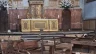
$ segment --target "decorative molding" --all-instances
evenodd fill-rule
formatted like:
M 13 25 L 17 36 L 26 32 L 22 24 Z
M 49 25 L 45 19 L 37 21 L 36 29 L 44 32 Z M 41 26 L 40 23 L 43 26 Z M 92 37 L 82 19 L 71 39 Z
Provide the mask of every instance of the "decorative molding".
M 42 0 L 28 0 L 31 1 L 44 1 Z
M 29 1 L 30 4 L 43 4 L 45 2 L 41 1 Z
M 27 32 L 36 31 L 40 31 L 40 29 L 43 29 L 45 31 L 58 31 L 58 19 L 23 19 L 22 18 L 21 23 L 22 32 Z
M 43 29 L 45 31 L 49 31 L 48 22 L 48 20 L 46 19 L 32 19 L 31 22 L 31 31 L 40 31 L 40 29 Z
M 21 29 L 22 27 L 22 32 L 30 32 L 30 19 L 22 19 L 21 22 L 21 26 L 22 24 Z

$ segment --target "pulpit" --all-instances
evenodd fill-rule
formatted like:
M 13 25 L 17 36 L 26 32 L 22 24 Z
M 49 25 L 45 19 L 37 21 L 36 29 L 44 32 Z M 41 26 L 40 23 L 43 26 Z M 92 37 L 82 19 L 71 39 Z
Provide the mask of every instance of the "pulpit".
M 58 19 L 22 19 L 21 22 L 21 28 L 22 30 L 20 31 L 25 32 L 37 31 L 41 31 L 39 30 L 42 29 L 45 31 L 58 31 Z

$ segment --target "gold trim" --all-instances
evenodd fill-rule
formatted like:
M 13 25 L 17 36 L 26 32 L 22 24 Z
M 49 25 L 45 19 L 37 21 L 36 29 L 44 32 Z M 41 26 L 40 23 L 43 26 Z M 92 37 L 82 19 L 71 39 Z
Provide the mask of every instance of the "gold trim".
M 58 31 L 58 19 L 49 19 L 50 27 L 50 31 Z
M 31 5 L 34 4 L 44 4 L 43 1 L 29 1 Z
M 45 31 L 58 31 L 58 19 L 23 19 L 22 18 L 21 23 L 22 32 L 27 32 L 36 31 L 40 31 L 40 29 L 43 29 Z M 24 23 L 25 23 L 25 24 L 24 25 Z
M 30 20 L 26 19 L 28 20 L 25 19 L 22 19 L 21 22 L 21 29 L 22 27 L 21 31 L 24 32 L 30 32 Z
M 48 26 L 48 20 L 42 20 L 44 19 L 40 20 L 36 19 L 37 20 L 31 20 L 31 31 L 40 31 L 40 29 L 43 29 L 45 31 L 49 31 Z M 43 28 L 39 28 L 39 26 L 41 27 Z M 45 27 L 45 28 L 42 27 L 46 26 Z M 44 24 L 45 24 L 45 25 L 44 26 Z

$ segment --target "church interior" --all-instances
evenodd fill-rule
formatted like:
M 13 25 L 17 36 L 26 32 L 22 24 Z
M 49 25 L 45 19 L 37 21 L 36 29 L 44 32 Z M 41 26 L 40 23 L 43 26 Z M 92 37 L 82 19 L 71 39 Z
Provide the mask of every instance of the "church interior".
M 96 6 L 96 0 L 0 0 L 0 54 L 95 54 L 96 52 L 96 9 L 95 4 Z

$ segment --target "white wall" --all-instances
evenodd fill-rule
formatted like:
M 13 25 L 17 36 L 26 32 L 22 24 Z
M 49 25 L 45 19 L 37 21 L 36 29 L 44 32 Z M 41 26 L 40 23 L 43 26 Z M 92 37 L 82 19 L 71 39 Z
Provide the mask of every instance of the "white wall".
M 24 7 L 29 7 L 29 5 L 28 0 L 23 0 L 22 2 Z
M 44 7 L 50 6 L 49 5 L 49 0 L 44 0 Z
M 84 11 L 84 20 L 91 19 L 96 19 L 96 1 L 92 2 L 85 4 Z

